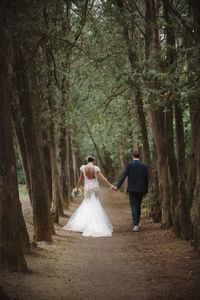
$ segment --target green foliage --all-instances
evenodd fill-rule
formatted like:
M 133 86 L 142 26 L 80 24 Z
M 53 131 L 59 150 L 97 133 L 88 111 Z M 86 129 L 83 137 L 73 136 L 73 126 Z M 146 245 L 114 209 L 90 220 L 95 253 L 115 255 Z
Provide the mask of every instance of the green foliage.
M 113 18 L 105 18 L 102 8 L 98 7 L 92 11 L 87 23 L 82 34 L 81 45 L 81 50 L 77 59 L 72 59 L 73 63 L 71 66 L 71 96 L 73 101 L 70 107 L 70 117 L 76 129 L 76 138 L 77 142 L 80 146 L 80 153 L 83 160 L 89 152 L 95 152 L 94 141 L 98 146 L 100 154 L 104 157 L 105 151 L 109 152 L 113 163 L 113 167 L 120 169 L 119 154 L 119 145 L 123 144 L 127 160 L 131 158 L 131 154 L 133 129 L 137 128 L 137 117 L 134 118 L 135 113 L 133 101 L 127 82 L 131 72 L 130 67 L 125 49 L 125 44 L 121 32 L 121 28 L 115 23 Z M 88 126 L 90 129 L 90 135 L 88 131 Z M 94 140 L 91 139 L 91 134 Z
M 186 153 L 189 153 L 191 133 L 188 102 L 197 95 L 198 89 L 196 72 L 189 74 L 187 59 L 189 55 L 191 66 L 200 50 L 192 45 L 185 47 L 184 42 L 185 27 L 179 20 L 174 20 L 174 26 L 176 38 L 176 49 L 171 49 L 172 53 L 176 52 L 177 58 L 174 63 L 167 67 L 166 54 L 168 47 L 166 39 L 166 23 L 163 17 L 163 7 L 159 6 L 158 22 L 160 38 L 160 48 L 151 52 L 151 57 L 146 62 L 145 43 L 145 29 L 152 25 L 145 22 L 145 6 L 143 2 L 137 2 L 137 6 L 130 1 L 129 5 L 125 2 L 124 9 L 118 7 L 120 1 L 72 1 L 72 5 L 68 15 L 66 3 L 60 0 L 55 2 L 51 0 L 42 2 L 32 1 L 31 8 L 28 15 L 23 15 L 23 21 L 19 22 L 19 16 L 15 16 L 19 26 L 17 33 L 19 36 L 22 30 L 27 37 L 27 31 L 34 32 L 35 39 L 31 41 L 35 48 L 37 66 L 38 92 L 40 99 L 40 108 L 41 121 L 44 131 L 48 131 L 53 121 L 56 126 L 56 137 L 59 141 L 61 128 L 68 126 L 74 130 L 76 144 L 80 150 L 81 161 L 84 160 L 88 153 L 96 151 L 95 145 L 97 145 L 99 153 L 104 160 L 106 151 L 110 154 L 114 167 L 119 171 L 121 167 L 119 159 L 121 146 L 123 146 L 125 160 L 130 160 L 132 145 L 141 145 L 141 135 L 134 98 L 135 88 L 134 83 L 140 86 L 148 130 L 148 134 L 151 152 L 154 148 L 149 116 L 149 110 L 160 108 L 166 111 L 166 99 L 165 94 L 171 93 L 180 104 L 183 109 L 183 118 L 185 130 Z M 186 16 L 186 1 L 177 1 L 176 8 L 190 27 L 192 19 Z M 130 65 L 129 57 L 130 53 L 124 31 L 124 27 L 129 33 L 129 47 L 139 55 L 134 62 L 134 66 Z M 23 173 L 18 161 L 19 177 L 23 182 Z M 50 110 L 50 103 L 54 107 Z

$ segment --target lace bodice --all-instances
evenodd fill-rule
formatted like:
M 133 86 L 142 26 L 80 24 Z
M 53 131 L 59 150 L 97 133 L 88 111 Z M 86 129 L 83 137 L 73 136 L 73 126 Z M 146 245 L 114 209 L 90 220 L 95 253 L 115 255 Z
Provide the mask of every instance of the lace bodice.
M 85 198 L 89 198 L 92 193 L 97 193 L 99 190 L 99 184 L 97 178 L 97 173 L 100 172 L 100 168 L 98 166 L 94 166 L 94 172 L 95 178 L 91 179 L 88 178 L 85 172 L 85 169 L 86 165 L 82 165 L 80 168 L 80 169 L 83 173 L 84 177 L 84 192 Z

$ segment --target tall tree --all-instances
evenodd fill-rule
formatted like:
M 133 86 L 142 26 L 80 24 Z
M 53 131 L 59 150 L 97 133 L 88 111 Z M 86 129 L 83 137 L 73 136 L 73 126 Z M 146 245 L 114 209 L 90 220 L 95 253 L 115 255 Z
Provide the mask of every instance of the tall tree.
M 20 226 L 21 206 L 19 201 L 19 197 L 17 179 L 15 157 L 14 151 L 11 121 L 11 107 L 9 94 L 8 73 L 8 56 L 7 43 L 5 35 L 6 25 L 6 1 L 2 1 L 0 4 L 0 37 L 1 41 L 0 50 L 0 67 L 1 71 L 0 78 L 1 104 L 0 115 L 0 229 L 0 267 L 3 269 L 15 271 L 27 271 L 27 266 L 23 256 L 20 235 Z
M 171 195 L 172 205 L 171 203 L 173 221 L 176 235 L 180 237 L 179 205 L 180 199 L 178 185 L 178 178 L 177 161 L 175 156 L 174 141 L 174 128 L 173 124 L 174 116 L 173 104 L 174 100 L 174 88 L 173 90 L 174 83 L 172 79 L 172 83 L 166 92 L 165 99 L 166 103 L 165 120 L 165 125 L 166 133 L 165 131 L 166 140 L 166 144 L 171 146 L 167 148 L 167 155 L 169 170 L 170 193 Z M 176 48 L 174 16 L 170 12 L 170 3 L 173 3 L 173 1 L 163 0 L 163 9 L 165 21 L 166 49 L 166 71 L 168 75 L 172 78 L 176 70 L 177 66 L 177 59 Z M 182 133 L 184 136 L 184 132 L 180 131 L 183 127 L 176 126 L 177 130 L 177 142 Z M 176 112 L 175 116 L 177 116 L 178 104 L 174 103 Z M 184 151 L 184 147 L 182 150 Z M 181 175 L 181 169 L 180 172 Z
M 193 138 L 196 137 L 195 157 L 196 165 L 195 181 L 194 198 L 195 216 L 194 227 L 194 231 L 195 247 L 200 250 L 200 153 L 200 124 L 199 120 L 200 108 L 200 92 L 199 88 L 200 80 L 200 74 L 198 66 L 200 62 L 200 2 L 193 0 L 191 2 L 193 20 L 194 38 L 194 45 L 195 45 L 193 58 L 194 57 L 196 63 L 194 64 L 195 68 L 194 70 L 195 84 L 195 96 L 192 104 L 192 132 Z
M 36 114 L 37 108 L 37 103 L 38 99 L 36 95 L 31 92 L 31 90 L 36 90 L 34 74 L 34 64 L 33 59 L 26 60 L 26 55 L 19 45 L 14 44 L 14 69 L 16 76 L 16 86 L 18 91 L 20 111 L 21 111 L 23 131 L 26 149 L 26 153 L 28 158 L 28 165 L 30 177 L 30 182 L 32 194 L 35 238 L 37 240 L 51 240 L 52 227 L 50 215 L 50 203 L 45 170 L 41 127 L 39 127 L 40 122 Z
M 50 206 L 49 195 L 45 170 L 42 133 L 41 119 L 39 113 L 39 100 L 40 102 L 39 88 L 37 84 L 36 65 L 36 55 L 38 48 L 37 40 L 38 42 L 37 28 L 29 21 L 34 13 L 39 12 L 39 8 L 35 2 L 24 1 L 23 7 L 21 1 L 15 1 L 15 3 L 9 3 L 9 8 L 8 29 L 10 40 L 9 46 L 12 50 L 12 61 L 17 94 L 16 103 L 20 112 L 22 128 L 26 154 L 25 160 L 27 161 L 32 203 L 33 203 L 34 230 L 35 240 L 51 240 L 51 235 L 53 231 L 53 227 L 50 215 Z M 27 26 L 19 26 L 19 10 L 24 20 Z M 30 30 L 32 33 L 32 39 L 29 39 Z M 15 35 L 13 28 L 18 29 Z M 23 157 L 24 152 L 20 153 Z M 21 139 L 17 141 L 20 143 Z M 38 17 L 40 19 L 40 13 Z M 31 5 L 31 10 L 29 5 Z
M 117 1 L 118 7 L 121 13 L 121 18 L 119 19 L 122 25 L 123 29 L 123 33 L 127 46 L 127 51 L 129 62 L 130 62 L 131 72 L 128 82 L 130 84 L 130 88 L 133 90 L 134 104 L 136 106 L 141 135 L 142 148 L 143 158 L 144 162 L 150 165 L 151 160 L 150 158 L 150 154 L 148 136 L 146 120 L 143 105 L 142 93 L 141 88 L 141 78 L 137 75 L 142 73 L 139 62 L 139 52 L 137 42 L 136 27 L 133 13 L 136 8 L 133 2 L 126 5 L 127 1 L 119 0 Z M 128 19 L 128 11 L 131 13 Z
M 164 104 L 158 105 L 154 102 L 159 99 L 155 99 L 157 93 L 150 93 L 149 97 L 150 111 L 151 124 L 153 136 L 155 143 L 157 162 L 158 177 L 160 198 L 162 205 L 162 216 L 161 223 L 162 227 L 168 227 L 172 226 L 171 202 L 168 169 L 166 148 L 167 148 L 165 136 L 166 134 L 165 121 L 164 108 Z M 160 77 L 156 75 L 162 71 L 162 63 L 161 48 L 159 34 L 158 23 L 157 19 L 158 15 L 157 7 L 155 1 L 156 0 L 145 0 L 146 11 L 145 15 L 146 27 L 145 42 L 147 65 L 147 81 L 150 90 L 155 90 L 159 91 L 161 83 L 159 78 Z

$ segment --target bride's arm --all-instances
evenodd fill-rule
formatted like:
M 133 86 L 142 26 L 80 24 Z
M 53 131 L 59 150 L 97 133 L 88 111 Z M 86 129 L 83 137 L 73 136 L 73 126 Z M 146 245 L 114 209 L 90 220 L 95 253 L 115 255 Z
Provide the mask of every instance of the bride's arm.
M 81 170 L 80 174 L 77 185 L 76 189 L 77 187 L 77 191 L 78 190 L 84 177 L 83 173 Z
M 97 177 L 101 179 L 108 184 L 108 186 L 112 188 L 113 186 L 101 172 L 97 172 Z

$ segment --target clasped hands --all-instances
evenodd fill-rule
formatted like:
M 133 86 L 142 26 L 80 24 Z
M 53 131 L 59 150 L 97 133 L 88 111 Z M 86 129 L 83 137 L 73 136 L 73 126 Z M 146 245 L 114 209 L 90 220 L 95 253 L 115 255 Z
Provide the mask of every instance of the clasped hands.
M 117 191 L 119 189 L 115 186 L 113 186 L 111 187 L 112 191 Z

